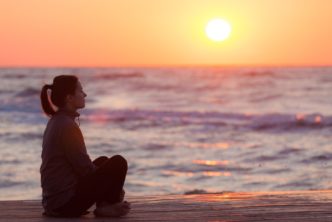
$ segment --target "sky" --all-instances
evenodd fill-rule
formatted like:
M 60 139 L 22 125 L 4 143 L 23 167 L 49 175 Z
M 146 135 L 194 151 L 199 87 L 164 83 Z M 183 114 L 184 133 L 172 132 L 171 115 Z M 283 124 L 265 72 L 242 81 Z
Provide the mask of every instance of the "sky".
M 296 66 L 319 66 L 332 65 L 332 1 L 328 0 L 92 0 L 0 0 L 0 66 L 5 67 L 21 66 L 44 67 L 70 67 L 77 66 L 86 67 L 93 66 L 98 67 L 111 66 L 166 66 L 229 65 Z M 215 18 L 221 18 L 227 20 L 231 25 L 232 30 L 229 38 L 220 42 L 214 42 L 206 36 L 205 27 L 209 20 Z

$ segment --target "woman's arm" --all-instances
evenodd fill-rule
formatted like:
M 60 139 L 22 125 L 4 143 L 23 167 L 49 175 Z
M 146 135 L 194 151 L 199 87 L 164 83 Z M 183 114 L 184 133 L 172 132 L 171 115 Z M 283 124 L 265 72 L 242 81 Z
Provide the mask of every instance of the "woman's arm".
M 66 124 L 62 132 L 63 138 L 64 149 L 65 155 L 67 159 L 73 168 L 76 173 L 81 177 L 91 173 L 96 169 L 96 167 L 92 162 L 87 152 L 82 133 L 78 126 L 74 122 L 71 124 Z

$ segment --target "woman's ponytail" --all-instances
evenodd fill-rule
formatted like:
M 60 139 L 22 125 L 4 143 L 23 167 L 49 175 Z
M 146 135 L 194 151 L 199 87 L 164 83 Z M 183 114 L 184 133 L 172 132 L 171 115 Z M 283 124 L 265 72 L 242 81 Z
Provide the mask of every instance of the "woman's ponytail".
M 55 108 L 56 108 L 60 109 L 65 107 L 66 103 L 66 99 L 67 95 L 74 95 L 77 86 L 78 80 L 79 79 L 75 76 L 71 75 L 61 75 L 54 77 L 52 85 L 47 85 L 49 84 L 44 85 L 41 91 L 40 97 L 41 101 L 41 105 L 44 112 L 47 116 L 52 117 L 56 112 Z M 51 92 L 49 97 L 47 91 L 50 88 Z
M 50 117 L 54 115 L 55 113 L 55 111 L 52 106 L 48 97 L 47 89 L 52 89 L 52 85 L 45 84 L 42 88 L 40 96 L 41 101 L 41 105 L 43 110 L 46 115 Z

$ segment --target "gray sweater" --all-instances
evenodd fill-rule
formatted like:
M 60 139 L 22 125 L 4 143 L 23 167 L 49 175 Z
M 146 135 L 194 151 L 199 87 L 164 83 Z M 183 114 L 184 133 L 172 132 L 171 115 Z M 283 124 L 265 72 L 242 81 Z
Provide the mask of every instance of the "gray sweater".
M 92 162 L 87 152 L 81 131 L 74 119 L 80 115 L 77 113 L 72 113 L 64 110 L 60 110 L 50 119 L 45 130 L 43 138 L 42 152 L 41 156 L 42 162 L 40 169 L 41 176 L 42 198 L 42 203 L 45 210 L 52 211 L 66 203 L 75 193 L 75 188 L 79 179 L 93 172 L 96 168 Z

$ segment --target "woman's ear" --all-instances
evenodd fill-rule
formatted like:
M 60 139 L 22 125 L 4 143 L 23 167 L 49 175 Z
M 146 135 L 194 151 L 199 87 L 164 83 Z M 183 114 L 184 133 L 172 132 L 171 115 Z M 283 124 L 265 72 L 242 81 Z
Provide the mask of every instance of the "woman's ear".
M 65 100 L 67 104 L 70 104 L 73 100 L 73 96 L 70 94 L 66 95 L 66 96 Z

